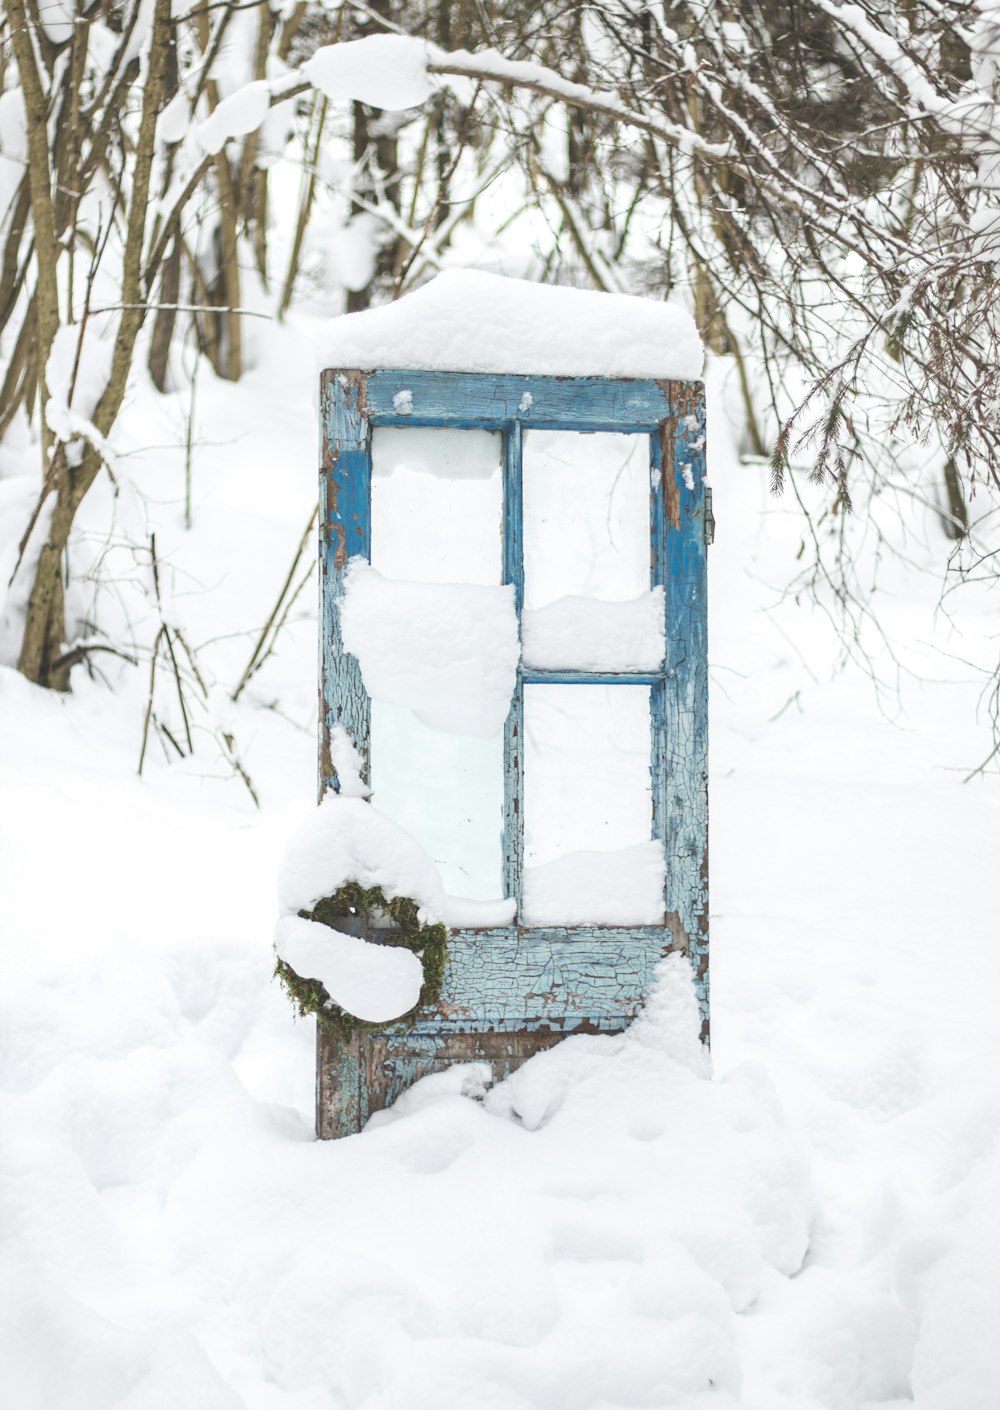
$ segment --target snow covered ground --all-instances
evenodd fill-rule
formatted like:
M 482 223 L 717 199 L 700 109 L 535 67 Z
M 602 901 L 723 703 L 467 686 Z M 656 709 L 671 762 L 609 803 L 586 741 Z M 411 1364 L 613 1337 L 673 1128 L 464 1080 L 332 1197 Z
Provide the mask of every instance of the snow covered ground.
M 965 640 L 932 623 L 933 579 L 900 569 L 882 609 L 889 628 L 922 660 L 924 680 L 907 682 L 900 720 L 887 723 L 860 671 L 830 677 L 831 639 L 818 613 L 775 599 L 767 584 L 788 577 L 802 531 L 791 504 L 768 499 L 762 471 L 735 462 L 718 393 L 709 409 L 718 539 L 712 551 L 713 1078 L 706 1074 L 684 976 L 669 968 L 647 1016 L 624 1038 L 574 1038 L 486 1094 L 476 1068 L 425 1080 L 359 1138 L 319 1145 L 312 1138 L 313 1036 L 272 979 L 277 862 L 314 794 L 315 620 L 303 614 L 235 707 L 227 704 L 313 505 L 316 436 L 309 325 L 273 334 L 266 360 L 235 387 L 200 373 L 192 466 L 193 528 L 182 528 L 186 395 L 137 394 L 115 441 L 121 469 L 114 540 L 105 542 L 108 501 L 88 506 L 89 547 L 133 616 L 154 610 L 130 585 L 129 564 L 155 528 L 165 594 L 214 689 L 195 725 L 195 757 L 168 764 L 157 742 L 136 778 L 149 671 L 110 661 L 116 692 L 78 673 L 72 698 L 50 696 L 0 669 L 0 1386 L 17 1410 L 661 1410 L 900 1410 L 993 1410 L 1000 1401 L 1000 950 L 995 906 L 1000 804 L 997 777 L 959 782 L 987 747 L 974 721 L 978 684 L 962 663 L 931 650 L 932 634 L 955 657 L 974 655 L 988 627 L 988 601 L 964 611 Z M 8 448 L 0 467 L 1 504 L 28 496 L 27 466 Z M 258 812 L 216 742 L 229 730 L 263 806 Z

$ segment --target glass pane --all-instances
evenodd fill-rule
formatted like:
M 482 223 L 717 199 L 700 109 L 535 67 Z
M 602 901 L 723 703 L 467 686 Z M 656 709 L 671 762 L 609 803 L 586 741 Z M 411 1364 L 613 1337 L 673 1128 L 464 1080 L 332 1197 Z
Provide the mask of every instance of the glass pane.
M 372 434 L 372 565 L 387 577 L 437 583 L 464 582 L 494 586 L 502 581 L 502 447 L 500 434 L 486 431 L 411 427 L 375 427 Z
M 525 924 L 660 924 L 663 919 L 663 846 L 652 840 L 652 796 L 650 769 L 650 689 L 636 686 L 562 685 L 526 685 L 524 782 L 525 866 L 523 878 L 522 919 Z
M 525 432 L 523 450 L 523 487 L 525 607 L 533 610 L 570 595 L 618 602 L 639 597 L 650 589 L 650 439 L 648 434 L 592 433 L 530 429 Z
M 371 710 L 372 803 L 417 839 L 438 866 L 448 895 L 483 900 L 502 898 L 503 736 L 487 739 L 445 733 L 423 725 L 409 709 L 372 700 Z

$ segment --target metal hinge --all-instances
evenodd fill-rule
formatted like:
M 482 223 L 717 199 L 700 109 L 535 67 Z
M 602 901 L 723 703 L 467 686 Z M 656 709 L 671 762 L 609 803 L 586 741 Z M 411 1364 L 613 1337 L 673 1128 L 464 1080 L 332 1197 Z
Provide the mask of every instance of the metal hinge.
M 703 518 L 705 542 L 707 546 L 714 543 L 716 523 L 713 510 L 713 496 L 712 489 L 706 485 L 704 492 L 704 502 Z

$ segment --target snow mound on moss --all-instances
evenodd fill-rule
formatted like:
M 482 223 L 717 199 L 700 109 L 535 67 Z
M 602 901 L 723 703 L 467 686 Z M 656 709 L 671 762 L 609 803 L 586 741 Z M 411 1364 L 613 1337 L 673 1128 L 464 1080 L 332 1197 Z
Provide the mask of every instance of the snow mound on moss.
M 404 946 L 373 943 L 299 916 L 282 916 L 276 929 L 275 948 L 280 957 L 300 978 L 318 980 L 336 1005 L 358 1019 L 375 1023 L 389 1022 L 410 1011 L 418 1002 L 423 981 L 423 966 L 417 955 Z
M 282 915 L 295 915 L 302 910 L 310 910 L 322 899 L 332 895 L 347 882 L 355 882 L 364 887 L 380 887 L 386 898 L 409 897 L 418 905 L 420 922 L 431 925 L 443 919 L 445 907 L 444 890 L 440 875 L 428 855 L 412 837 L 362 798 L 328 794 L 296 831 L 288 844 L 279 873 L 279 908 Z

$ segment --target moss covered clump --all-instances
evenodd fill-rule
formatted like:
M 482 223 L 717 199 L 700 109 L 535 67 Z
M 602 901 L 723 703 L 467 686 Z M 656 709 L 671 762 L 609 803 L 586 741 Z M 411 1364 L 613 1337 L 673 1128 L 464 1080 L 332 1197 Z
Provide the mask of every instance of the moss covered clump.
M 418 1011 L 435 1003 L 440 995 L 447 957 L 447 929 L 443 923 L 421 925 L 416 902 L 407 897 L 386 898 L 380 887 L 365 887 L 348 881 L 332 895 L 317 902 L 313 909 L 299 911 L 301 917 L 342 931 L 346 923 L 379 910 L 393 921 L 393 930 L 382 933 L 393 936 L 392 942 L 404 945 L 420 958 L 423 966 L 423 981 L 417 1005 L 405 1014 L 387 1023 L 371 1022 L 357 1018 L 334 1003 L 324 985 L 316 979 L 302 979 L 281 957 L 276 960 L 275 972 L 301 1015 L 315 1014 L 321 1024 L 342 1034 L 358 1031 L 383 1031 L 411 1025 Z

